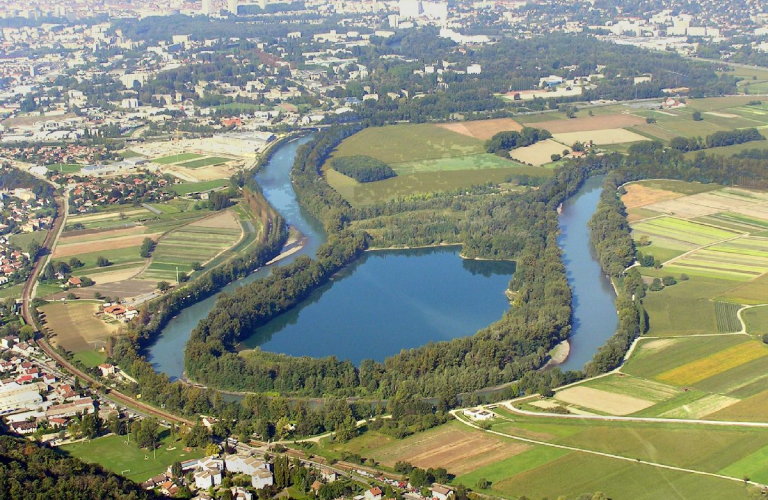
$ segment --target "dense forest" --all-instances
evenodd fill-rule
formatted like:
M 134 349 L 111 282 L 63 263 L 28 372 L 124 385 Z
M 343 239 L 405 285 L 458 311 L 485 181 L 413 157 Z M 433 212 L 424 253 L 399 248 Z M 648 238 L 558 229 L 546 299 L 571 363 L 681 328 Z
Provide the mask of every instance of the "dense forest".
M 334 158 L 331 162 L 333 169 L 362 183 L 378 181 L 397 176 L 396 172 L 387 164 L 377 159 L 367 156 L 351 156 L 349 157 Z
M 521 131 L 506 131 L 497 133 L 485 143 L 485 150 L 489 153 L 494 153 L 503 157 L 507 156 L 510 151 L 517 148 L 524 147 L 534 144 L 539 141 L 545 140 L 552 137 L 551 133 L 546 130 L 529 127 L 523 127 Z
M 96 499 L 133 500 L 166 498 L 144 490 L 137 484 L 116 474 L 109 472 L 97 465 L 87 464 L 78 459 L 65 457 L 53 450 L 45 448 L 27 440 L 0 434 L 0 498 L 10 498 L 18 500 L 35 500 L 43 498 L 62 500 L 85 500 Z

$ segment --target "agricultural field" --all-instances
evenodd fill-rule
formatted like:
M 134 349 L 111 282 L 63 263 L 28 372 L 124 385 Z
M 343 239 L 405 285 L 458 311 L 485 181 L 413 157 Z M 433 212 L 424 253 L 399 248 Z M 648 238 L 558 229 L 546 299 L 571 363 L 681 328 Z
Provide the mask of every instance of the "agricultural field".
M 509 119 L 439 124 L 399 125 L 366 129 L 348 138 L 339 145 L 323 168 L 326 178 L 330 185 L 351 203 L 359 206 L 408 196 L 413 194 L 456 189 L 491 182 L 502 183 L 517 175 L 550 176 L 552 172 L 545 168 L 524 165 L 513 160 L 486 153 L 483 138 L 503 130 L 518 130 L 522 127 Z M 356 155 L 364 155 L 376 158 L 390 165 L 399 176 L 380 181 L 362 184 L 333 170 L 329 162 L 334 158 Z
M 11 235 L 9 238 L 11 244 L 20 248 L 24 251 L 28 249 L 30 244 L 35 241 L 42 246 L 48 233 L 47 229 L 39 231 L 34 231 L 26 233 L 19 233 Z
M 755 307 L 743 311 L 742 316 L 746 324 L 747 329 L 747 333 L 758 336 L 768 334 L 768 307 Z
M 61 446 L 60 450 L 72 456 L 90 463 L 97 463 L 107 469 L 137 482 L 141 482 L 164 471 L 175 462 L 204 457 L 203 451 L 198 449 L 186 449 L 182 442 L 171 438 L 168 431 L 164 431 L 155 454 L 145 449 L 140 449 L 134 442 L 128 443 L 126 436 L 111 435 L 73 444 Z
M 568 146 L 576 142 L 589 143 L 593 143 L 599 146 L 621 144 L 648 140 L 647 138 L 629 130 L 621 129 L 602 129 L 596 130 L 557 133 L 553 134 L 553 138 L 557 141 Z
M 93 301 L 61 301 L 41 306 L 40 310 L 43 321 L 47 328 L 52 332 L 51 339 L 53 344 L 71 352 L 92 351 L 96 348 L 103 346 L 107 338 L 115 333 L 118 329 L 118 322 L 109 323 L 95 316 L 101 302 Z
M 562 155 L 563 151 L 571 149 L 552 139 L 548 139 L 532 145 L 515 149 L 510 152 L 510 157 L 522 163 L 538 166 L 544 165 L 552 162 L 551 158 L 553 154 L 557 154 Z
M 521 130 L 523 126 L 516 121 L 510 118 L 502 118 L 498 119 L 494 119 L 458 122 L 454 122 L 438 124 L 437 126 L 447 130 L 483 141 L 490 139 L 496 134 L 503 131 L 517 131 Z
M 191 193 L 195 193 L 204 192 L 223 187 L 229 184 L 229 179 L 214 179 L 216 180 L 197 182 L 187 182 L 180 184 L 173 184 L 170 189 L 178 195 L 181 196 L 185 196 Z
M 234 245 L 242 238 L 242 227 L 230 209 L 173 230 L 160 238 L 153 252 L 150 265 L 141 275 L 141 279 L 160 281 L 176 281 L 177 272 L 189 274 L 193 271 L 192 264 L 199 263 L 204 266 L 214 258 Z

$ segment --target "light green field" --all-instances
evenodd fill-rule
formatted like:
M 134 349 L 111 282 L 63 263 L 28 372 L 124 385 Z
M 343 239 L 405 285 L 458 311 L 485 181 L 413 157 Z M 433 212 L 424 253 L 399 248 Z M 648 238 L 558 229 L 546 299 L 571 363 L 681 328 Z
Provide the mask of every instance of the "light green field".
M 48 233 L 47 229 L 40 231 L 35 231 L 27 233 L 19 233 L 11 235 L 9 239 L 11 244 L 20 248 L 26 252 L 33 240 L 42 245 Z
M 161 437 L 162 439 L 156 453 L 156 458 L 152 458 L 154 452 L 139 448 L 132 442 L 127 444 L 127 437 L 112 435 L 85 442 L 62 446 L 61 450 L 90 463 L 97 463 L 109 470 L 127 477 L 137 482 L 142 482 L 153 476 L 158 474 L 177 461 L 181 461 L 203 457 L 202 451 L 195 449 L 187 453 L 182 442 L 172 441 L 166 430 Z
M 192 183 L 173 184 L 170 189 L 178 195 L 183 196 L 195 192 L 203 192 L 208 191 L 225 186 L 230 182 L 226 179 L 218 179 L 216 180 Z
M 673 217 L 661 217 L 656 219 L 640 222 L 632 225 L 632 230 L 642 234 L 650 235 L 651 239 L 655 236 L 660 236 L 666 238 L 697 245 L 705 245 L 738 236 L 738 233 L 724 230 Z
M 158 164 L 162 165 L 166 165 L 178 163 L 192 160 L 204 157 L 203 155 L 192 153 L 181 153 L 179 154 L 166 156 L 152 160 L 152 162 Z
M 505 169 L 520 167 L 529 171 L 530 167 L 511 160 L 502 158 L 494 154 L 483 153 L 485 154 L 470 155 L 461 157 L 434 159 L 403 163 L 398 163 L 390 165 L 398 175 L 404 175 L 422 172 L 439 172 L 464 170 Z
M 95 367 L 105 362 L 106 358 L 106 353 L 101 351 L 89 350 L 91 351 L 83 351 L 73 354 L 73 358 L 77 361 L 79 361 L 85 366 L 91 368 Z
M 470 473 L 461 475 L 454 479 L 453 484 L 462 484 L 472 489 L 476 489 L 477 482 L 480 477 L 492 482 L 491 489 L 480 490 L 492 495 L 494 491 L 494 484 L 501 482 L 514 475 L 540 467 L 572 452 L 565 450 L 544 446 L 534 446 L 533 448 L 523 453 L 478 469 Z
M 631 357 L 622 369 L 623 372 L 636 376 L 650 379 L 684 365 L 701 359 L 729 348 L 743 344 L 749 340 L 748 336 L 735 335 L 733 336 L 703 337 L 695 337 L 675 339 L 647 340 L 640 343 Z
M 743 281 L 750 280 L 768 272 L 768 241 L 758 239 L 742 238 L 737 240 L 726 242 L 698 250 L 676 261 L 671 266 L 665 266 L 666 269 L 674 273 L 683 272 L 693 276 L 698 275 Z
M 344 140 L 335 150 L 332 157 L 338 157 L 364 155 L 376 158 L 390 165 L 400 163 L 456 157 L 485 153 L 484 146 L 482 141 L 453 132 L 431 124 L 419 124 L 415 125 L 399 125 L 380 127 L 370 127 Z
M 493 486 L 494 493 L 512 497 L 519 497 L 524 495 L 528 498 L 556 498 L 564 493 L 572 497 L 587 492 L 601 491 L 613 500 L 640 500 L 710 498 L 749 499 L 748 489 L 737 483 L 705 477 L 695 477 L 690 474 L 665 470 L 628 462 L 621 462 L 598 456 L 573 453 L 535 469 L 516 475 Z
M 178 164 L 177 166 L 188 168 L 199 168 L 216 165 L 222 164 L 232 160 L 221 157 L 206 157 Z
M 23 284 L 19 284 L 15 285 L 9 286 L 4 286 L 0 288 L 0 299 L 8 298 L 9 297 L 20 298 L 23 290 Z
M 763 150 L 768 149 L 768 141 L 755 141 L 742 144 L 708 149 L 686 153 L 685 156 L 687 159 L 691 159 L 696 156 L 700 151 L 708 155 L 715 155 L 729 157 L 742 152 L 743 151 L 756 149 Z M 762 132 L 765 136 L 765 131 Z
M 503 183 L 518 175 L 526 174 L 531 175 L 552 175 L 552 171 L 544 168 L 524 167 L 497 168 L 482 170 L 463 170 L 439 172 L 425 172 L 399 176 L 386 179 L 382 181 L 367 183 L 360 183 L 333 170 L 326 171 L 326 180 L 333 188 L 354 206 L 362 206 L 398 198 L 405 198 L 413 194 L 428 193 L 438 191 L 449 191 L 489 183 Z
M 759 482 L 763 484 L 768 484 L 768 447 L 764 447 L 720 471 L 721 474 L 737 477 L 748 477 L 753 481 Z
M 85 229 L 105 229 L 123 227 L 136 222 L 148 219 L 152 219 L 156 217 L 152 212 L 142 207 L 136 207 L 129 205 L 125 205 L 106 208 L 95 213 L 80 215 L 72 215 L 67 218 L 66 225 L 68 229 L 78 223 L 82 224 Z

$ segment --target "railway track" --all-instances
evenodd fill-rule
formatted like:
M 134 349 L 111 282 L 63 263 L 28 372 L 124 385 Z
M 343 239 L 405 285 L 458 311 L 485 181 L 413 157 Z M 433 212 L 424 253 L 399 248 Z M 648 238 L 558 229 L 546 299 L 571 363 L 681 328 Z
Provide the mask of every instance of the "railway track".
M 44 334 L 38 330 L 35 319 L 31 311 L 32 293 L 36 281 L 43 267 L 48 260 L 42 250 L 51 251 L 62 230 L 66 216 L 67 204 L 64 197 L 56 197 L 57 215 L 52 229 L 47 236 L 42 246 L 41 254 L 36 259 L 29 276 L 22 290 L 22 298 L 21 314 L 24 321 L 35 329 L 37 338 L 36 343 L 44 352 L 58 363 L 64 370 L 86 382 L 93 388 L 103 389 L 110 399 L 123 404 L 137 409 L 141 412 L 170 422 L 194 425 L 191 420 L 175 415 L 139 401 L 129 396 L 106 386 L 100 381 L 76 367 L 52 348 L 45 338 Z

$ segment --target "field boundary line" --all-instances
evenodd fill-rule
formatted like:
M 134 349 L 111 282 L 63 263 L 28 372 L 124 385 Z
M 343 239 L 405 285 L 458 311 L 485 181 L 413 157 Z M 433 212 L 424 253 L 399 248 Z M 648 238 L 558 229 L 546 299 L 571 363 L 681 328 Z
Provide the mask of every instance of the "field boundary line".
M 537 445 L 545 446 L 593 455 L 639 464 L 675 471 L 701 475 L 732 481 L 749 484 L 753 486 L 764 488 L 766 485 L 752 481 L 737 478 L 720 474 L 691 469 L 657 463 L 644 460 L 631 458 L 599 451 L 586 449 L 520 437 L 489 429 L 484 429 L 459 417 L 456 409 L 449 412 L 460 422 L 475 429 L 511 439 Z M 554 416 L 568 416 L 566 415 L 551 415 Z M 582 419 L 586 416 L 580 416 Z
M 678 260 L 682 259 L 696 252 L 716 245 L 733 241 L 739 239 L 745 238 L 749 233 L 745 233 L 734 237 L 704 245 L 688 251 L 663 263 L 662 264 L 662 268 L 667 265 L 671 264 Z
M 517 408 L 508 401 L 501 404 L 514 413 L 527 416 L 563 419 L 576 419 L 625 422 L 685 424 L 735 427 L 768 428 L 768 422 L 751 422 L 729 421 L 663 418 L 659 417 L 642 417 L 598 415 L 550 414 L 530 411 Z

